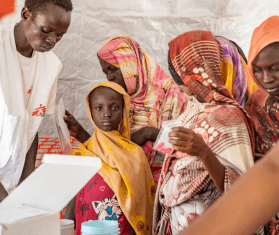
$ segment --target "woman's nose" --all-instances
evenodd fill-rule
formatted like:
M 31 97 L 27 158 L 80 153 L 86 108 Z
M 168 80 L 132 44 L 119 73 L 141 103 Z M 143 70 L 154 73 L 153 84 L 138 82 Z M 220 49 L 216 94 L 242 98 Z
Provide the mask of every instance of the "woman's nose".
M 57 37 L 54 33 L 54 35 L 48 37 L 47 40 L 48 43 L 54 46 L 57 42 Z
M 264 71 L 263 74 L 263 83 L 267 83 L 266 84 L 270 83 L 274 81 L 274 79 L 272 75 L 269 71 Z
M 113 81 L 115 78 L 115 76 L 110 72 L 108 72 L 107 79 L 109 81 Z

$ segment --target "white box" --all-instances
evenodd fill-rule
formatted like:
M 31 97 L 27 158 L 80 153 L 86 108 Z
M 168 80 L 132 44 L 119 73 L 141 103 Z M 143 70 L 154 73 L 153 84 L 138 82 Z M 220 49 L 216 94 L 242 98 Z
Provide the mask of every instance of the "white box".
M 52 155 L 45 155 L 43 159 L 43 164 L 36 170 L 5 199 L 0 204 L 0 235 L 60 235 L 60 212 L 67 204 L 86 184 L 99 170 L 102 166 L 101 160 L 96 157 L 87 157 L 73 156 L 50 154 Z

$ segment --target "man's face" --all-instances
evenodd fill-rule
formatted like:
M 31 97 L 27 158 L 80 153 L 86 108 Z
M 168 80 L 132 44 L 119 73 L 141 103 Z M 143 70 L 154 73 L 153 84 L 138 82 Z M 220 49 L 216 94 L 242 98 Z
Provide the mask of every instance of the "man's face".
M 63 36 L 67 31 L 69 27 L 71 20 L 71 12 L 67 12 L 66 10 L 59 6 L 55 5 L 51 3 L 45 5 L 47 6 L 43 6 L 41 11 L 39 11 L 33 16 L 31 12 L 26 8 L 23 9 L 22 14 L 22 19 L 24 23 L 23 30 L 24 30 L 24 34 L 28 42 L 32 48 L 36 51 L 41 52 L 50 51 Z

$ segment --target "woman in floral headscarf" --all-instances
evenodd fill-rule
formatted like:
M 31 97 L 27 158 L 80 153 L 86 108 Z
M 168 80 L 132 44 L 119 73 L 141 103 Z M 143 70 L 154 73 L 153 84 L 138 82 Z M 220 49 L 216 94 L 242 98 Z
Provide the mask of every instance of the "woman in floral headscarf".
M 182 121 L 183 127 L 176 127 L 168 136 L 177 138 L 168 140 L 173 144 L 175 152 L 171 155 L 166 157 L 158 184 L 156 196 L 153 223 L 153 234 L 176 234 L 185 228 L 224 192 L 226 192 L 237 178 L 253 166 L 253 152 L 251 144 L 252 134 L 249 121 L 243 108 L 234 98 L 226 87 L 228 77 L 222 75 L 221 69 L 223 58 L 223 51 L 222 44 L 209 31 L 191 31 L 178 36 L 169 43 L 169 65 L 172 75 L 181 80 L 186 85 L 193 97 L 188 101 L 186 111 L 178 118 Z

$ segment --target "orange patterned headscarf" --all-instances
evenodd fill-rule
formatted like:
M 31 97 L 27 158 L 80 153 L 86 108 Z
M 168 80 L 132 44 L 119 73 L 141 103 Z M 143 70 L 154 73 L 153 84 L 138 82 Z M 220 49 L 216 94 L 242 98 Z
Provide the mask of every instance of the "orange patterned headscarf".
M 254 81 L 261 90 L 263 90 L 256 80 L 253 74 L 252 66 L 251 64 L 253 60 L 254 60 L 261 50 L 270 44 L 275 42 L 279 42 L 279 16 L 272 16 L 266 20 L 259 26 L 254 30 L 251 41 L 250 46 L 250 48 L 248 56 L 248 67 L 250 74 Z
M 98 173 L 103 177 L 105 181 L 115 193 L 120 206 L 126 217 L 138 235 L 151 234 L 152 226 L 153 209 L 156 189 L 148 161 L 141 147 L 130 141 L 129 112 L 129 96 L 121 86 L 112 82 L 104 82 L 94 87 L 88 95 L 86 99 L 88 107 L 88 113 L 91 121 L 96 128 L 92 136 L 85 144 L 81 144 L 75 148 L 71 155 L 92 156 L 96 156 L 102 159 L 102 168 Z M 119 131 L 115 131 L 115 130 L 108 132 L 103 131 L 96 126 L 92 117 L 89 102 L 89 97 L 92 91 L 101 86 L 110 88 L 123 95 L 124 101 L 123 119 L 119 127 Z

